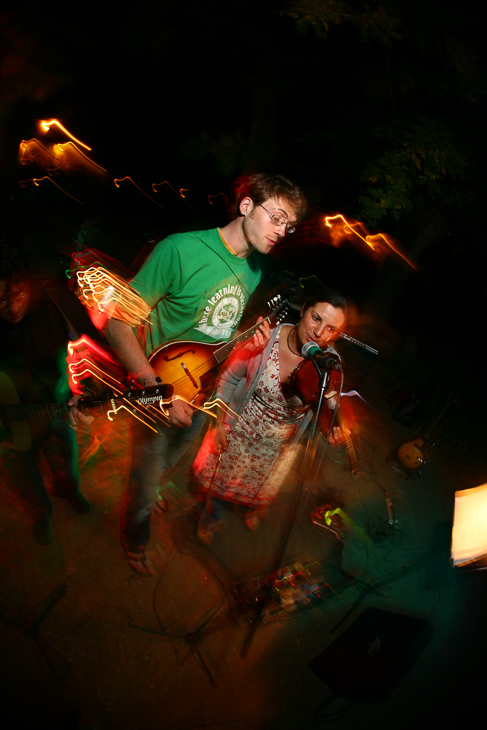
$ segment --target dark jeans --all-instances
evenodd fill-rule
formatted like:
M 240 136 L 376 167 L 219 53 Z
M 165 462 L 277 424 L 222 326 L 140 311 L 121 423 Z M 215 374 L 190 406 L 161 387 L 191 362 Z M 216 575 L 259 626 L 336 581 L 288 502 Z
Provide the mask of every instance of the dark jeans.
M 134 419 L 131 424 L 132 460 L 128 484 L 122 508 L 121 523 L 121 544 L 128 551 L 148 544 L 150 537 L 150 517 L 157 498 L 157 491 L 163 472 L 174 467 L 183 455 L 200 434 L 206 421 L 206 414 L 200 411 L 195 411 L 191 427 L 183 429 L 160 425 L 156 433 Z

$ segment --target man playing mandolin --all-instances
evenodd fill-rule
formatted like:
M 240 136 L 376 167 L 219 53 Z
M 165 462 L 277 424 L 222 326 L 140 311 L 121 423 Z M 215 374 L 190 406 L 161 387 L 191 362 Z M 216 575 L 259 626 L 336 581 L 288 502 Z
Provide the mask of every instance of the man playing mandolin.
M 292 233 L 297 222 L 304 216 L 306 205 L 302 191 L 284 177 L 258 174 L 238 179 L 234 186 L 235 202 L 232 221 L 220 229 L 172 235 L 158 243 L 130 284 L 150 309 L 151 326 L 146 328 L 146 342 L 141 346 L 133 331 L 133 323 L 125 318 L 121 307 L 115 313 L 107 326 L 107 340 L 116 349 L 127 371 L 149 386 L 156 383 L 160 375 L 164 384 L 168 383 L 165 372 L 155 372 L 149 356 L 164 343 L 174 341 L 194 341 L 205 343 L 228 341 L 234 336 L 246 305 L 261 279 L 259 256 L 268 254 L 285 235 Z M 132 464 L 122 514 L 121 542 L 133 571 L 147 575 L 154 573 L 144 550 L 150 538 L 150 517 L 157 500 L 156 491 L 164 471 L 173 467 L 201 432 L 206 414 L 193 408 L 186 399 L 175 398 L 168 410 L 171 427 L 160 425 L 155 433 L 134 420 L 132 424 Z M 261 351 L 270 339 L 270 327 L 263 322 L 247 346 Z M 181 353 L 166 359 L 175 362 L 181 377 L 195 383 L 194 374 L 186 367 Z M 86 419 L 82 414 L 74 408 L 70 416 L 73 426 Z

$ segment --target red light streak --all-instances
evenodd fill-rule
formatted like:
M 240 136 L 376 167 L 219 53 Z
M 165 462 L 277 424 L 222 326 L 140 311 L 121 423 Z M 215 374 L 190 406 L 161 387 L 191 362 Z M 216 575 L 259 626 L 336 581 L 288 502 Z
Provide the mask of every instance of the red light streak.
M 124 178 L 118 179 L 114 179 L 115 186 L 120 189 L 120 185 L 118 183 L 122 182 L 126 180 L 130 180 L 135 187 L 152 202 L 162 209 L 164 210 L 164 207 L 158 203 L 154 200 L 137 185 L 130 176 L 125 176 Z
M 116 361 L 106 349 L 84 334 L 78 340 L 68 343 L 67 354 L 68 371 L 70 376 L 70 386 L 72 391 L 79 394 L 82 390 L 78 387 L 78 381 L 87 376 L 91 376 L 102 382 L 108 387 L 119 394 L 123 392 L 120 380 L 124 375 L 124 371 L 120 363 Z
M 361 240 L 378 256 L 381 252 L 384 245 L 392 250 L 410 266 L 416 270 L 417 267 L 410 261 L 394 246 L 392 237 L 382 233 L 371 235 L 366 228 L 361 222 L 353 220 L 347 220 L 341 213 L 334 216 L 326 216 L 324 220 L 326 226 L 331 229 L 330 235 L 334 246 L 339 246 L 344 237 L 356 236 Z
M 43 180 L 48 180 L 66 195 L 82 205 L 84 205 L 84 203 L 68 193 L 60 186 L 48 176 L 45 176 L 41 178 L 33 178 L 29 180 L 23 180 L 19 181 L 20 187 L 26 187 L 30 183 L 34 183 L 34 185 L 39 187 L 39 183 Z
M 181 188 L 179 193 L 182 198 L 184 198 L 187 196 L 183 195 L 183 191 L 186 192 L 187 192 L 190 190 L 188 189 Z
M 83 143 L 73 135 L 56 119 L 49 120 L 51 121 L 41 120 L 40 123 L 40 128 L 47 133 L 49 132 L 52 125 L 56 125 L 60 129 L 69 137 L 76 142 L 89 151 L 92 151 L 92 148 L 88 146 Z

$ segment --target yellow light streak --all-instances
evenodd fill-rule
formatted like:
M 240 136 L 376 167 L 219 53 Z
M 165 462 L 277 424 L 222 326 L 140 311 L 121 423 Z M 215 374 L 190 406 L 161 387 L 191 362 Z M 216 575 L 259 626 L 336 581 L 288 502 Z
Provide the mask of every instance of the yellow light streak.
M 123 404 L 117 408 L 107 411 L 107 417 L 109 421 L 113 421 L 115 419 L 111 416 L 116 416 L 120 410 L 125 410 L 132 416 L 156 433 L 157 433 L 157 429 L 150 425 L 147 421 L 140 417 L 135 413 L 133 412 L 133 408 Z
M 88 306 L 95 306 L 102 312 L 106 312 L 112 316 L 116 307 L 116 317 L 134 326 L 144 321 L 150 324 L 150 308 L 135 290 L 120 277 L 110 272 L 102 266 L 91 266 L 87 268 L 79 270 L 76 274 L 82 298 Z
M 121 396 L 122 392 L 119 381 L 108 374 L 87 358 L 82 358 L 76 362 L 69 363 L 68 366 L 72 382 L 76 385 L 84 378 L 91 376 L 103 383 L 107 387 L 115 391 Z
M 51 126 L 55 125 L 59 127 L 63 132 L 73 140 L 89 151 L 92 151 L 92 148 L 87 145 L 83 143 L 73 135 L 56 119 L 49 120 L 51 121 L 43 120 L 40 121 L 40 126 L 46 133 L 50 131 Z
M 118 183 L 128 180 L 144 195 L 155 204 L 159 207 L 164 210 L 164 207 L 158 203 L 140 188 L 133 180 L 130 176 L 125 176 L 124 178 L 118 179 L 114 179 L 114 183 L 117 188 L 120 188 L 120 185 Z

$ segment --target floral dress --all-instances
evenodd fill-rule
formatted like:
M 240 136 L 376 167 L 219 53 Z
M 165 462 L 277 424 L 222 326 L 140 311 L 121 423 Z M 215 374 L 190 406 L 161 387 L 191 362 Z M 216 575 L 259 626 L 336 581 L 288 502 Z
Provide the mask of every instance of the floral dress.
M 280 380 L 279 357 L 279 336 L 277 336 L 265 369 L 250 400 L 231 430 L 227 429 L 228 448 L 223 454 L 216 474 L 217 457 L 211 453 L 213 431 L 209 431 L 203 442 L 193 467 L 196 480 L 207 490 L 214 475 L 213 496 L 253 508 L 265 507 L 274 499 L 296 455 L 296 447 L 290 443 L 304 414 L 302 402 L 296 394 L 289 399 L 285 398 Z

